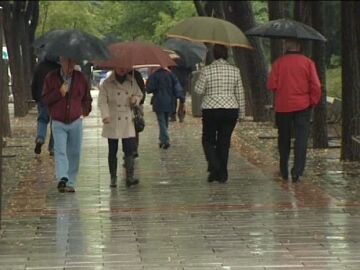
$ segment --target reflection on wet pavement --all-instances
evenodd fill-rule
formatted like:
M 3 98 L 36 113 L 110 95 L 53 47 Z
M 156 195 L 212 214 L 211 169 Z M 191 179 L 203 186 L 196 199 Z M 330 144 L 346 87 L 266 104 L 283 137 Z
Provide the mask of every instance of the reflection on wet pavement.
M 227 184 L 207 183 L 206 166 L 201 146 L 201 121 L 188 115 L 184 123 L 170 122 L 171 147 L 167 150 L 158 149 L 158 127 L 150 107 L 146 104 L 146 130 L 141 134 L 139 157 L 136 161 L 135 173 L 141 180 L 140 185 L 127 189 L 124 183 L 124 172 L 119 164 L 119 177 L 121 181 L 117 189 L 110 190 L 107 163 L 107 142 L 101 135 L 101 123 L 96 105 L 96 92 L 94 91 L 94 111 L 84 122 L 85 127 L 81 166 L 75 195 L 57 193 L 54 177 L 53 160 L 44 153 L 38 158 L 32 158 L 32 139 L 22 148 L 28 161 L 20 172 L 21 177 L 12 176 L 12 182 L 6 178 L 0 247 L 0 269 L 213 269 L 360 269 L 359 247 L 360 205 L 356 196 L 360 191 L 358 182 L 353 185 L 355 192 L 352 196 L 347 187 L 352 187 L 350 179 L 355 176 L 349 174 L 348 168 L 340 168 L 337 162 L 327 168 L 322 160 L 311 162 L 304 182 L 297 184 L 287 183 L 276 177 L 276 159 L 254 151 L 241 136 L 234 138 L 229 161 L 229 180 Z M 9 178 L 11 174 L 5 167 L 5 174 Z M 10 159 L 7 163 L 18 162 Z M 240 123 L 237 129 L 243 128 Z

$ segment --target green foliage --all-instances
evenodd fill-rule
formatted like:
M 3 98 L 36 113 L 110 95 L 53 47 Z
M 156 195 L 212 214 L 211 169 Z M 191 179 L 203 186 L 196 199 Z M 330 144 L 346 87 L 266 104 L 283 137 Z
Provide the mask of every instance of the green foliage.
M 267 1 L 251 1 L 253 11 L 256 23 L 256 24 L 260 24 L 264 23 L 268 21 L 268 8 Z
M 40 14 L 38 26 L 36 32 L 36 37 L 51 30 L 61 28 L 65 29 L 70 28 L 76 28 L 98 36 L 101 34 L 98 31 L 96 26 L 98 22 L 93 11 L 94 11 L 94 6 L 92 2 L 86 1 L 40 1 Z
M 138 39 L 161 43 L 167 30 L 179 21 L 187 17 L 196 16 L 196 11 L 192 1 L 40 1 L 40 16 L 37 31 L 37 36 L 56 28 L 77 28 L 102 38 L 107 42 Z
M 342 88 L 341 71 L 341 67 L 336 67 L 338 68 L 327 69 L 326 74 L 327 96 L 328 95 L 329 96 L 341 98 Z
M 152 41 L 161 44 L 165 37 L 165 33 L 173 26 L 182 20 L 188 17 L 196 16 L 197 14 L 194 5 L 192 1 L 173 1 L 174 15 L 172 16 L 169 14 L 163 13 L 163 12 L 159 14 L 160 16 L 160 20 L 156 22 L 155 27 L 155 29 Z

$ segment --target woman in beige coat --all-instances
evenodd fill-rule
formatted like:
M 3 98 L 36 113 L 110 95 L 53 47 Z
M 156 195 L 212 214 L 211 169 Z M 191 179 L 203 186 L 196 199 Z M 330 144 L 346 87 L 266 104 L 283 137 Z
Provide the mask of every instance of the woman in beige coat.
M 116 187 L 117 183 L 117 163 L 118 142 L 120 138 L 122 141 L 122 148 L 125 158 L 126 180 L 126 185 L 129 186 L 138 184 L 139 180 L 134 178 L 134 159 L 133 154 L 136 150 L 135 128 L 134 128 L 132 107 L 139 104 L 143 95 L 135 80 L 131 75 L 132 71 L 128 69 L 116 68 L 111 74 L 111 75 L 102 82 L 99 87 L 100 91 L 99 92 L 98 105 L 100 109 L 103 125 L 102 136 L 108 139 L 108 164 L 111 177 L 111 182 L 110 187 Z

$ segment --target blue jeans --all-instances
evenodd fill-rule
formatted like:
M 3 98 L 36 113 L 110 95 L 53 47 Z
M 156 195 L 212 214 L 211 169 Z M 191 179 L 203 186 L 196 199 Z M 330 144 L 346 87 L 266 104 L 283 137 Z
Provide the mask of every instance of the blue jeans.
M 156 114 L 159 126 L 159 139 L 161 144 L 169 143 L 168 127 L 169 125 L 169 112 L 156 112 Z
M 80 160 L 80 155 L 82 140 L 82 119 L 80 118 L 69 124 L 66 124 L 62 122 L 54 120 L 52 122 L 52 130 L 54 138 L 54 149 L 55 159 L 56 177 L 58 181 L 64 177 L 68 179 L 67 185 L 72 187 L 75 185 L 77 173 L 78 173 Z
M 50 119 L 47 106 L 41 102 L 37 102 L 38 117 L 37 120 L 37 133 L 36 142 L 44 143 L 46 138 L 47 132 L 47 126 L 50 120 Z M 51 151 L 53 150 L 53 137 L 51 131 L 50 133 L 50 139 L 48 147 L 48 150 Z

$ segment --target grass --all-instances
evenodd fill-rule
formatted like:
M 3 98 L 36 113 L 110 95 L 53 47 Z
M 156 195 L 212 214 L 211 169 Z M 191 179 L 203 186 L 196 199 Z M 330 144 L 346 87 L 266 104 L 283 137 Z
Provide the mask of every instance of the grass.
M 336 67 L 338 68 L 327 69 L 326 74 L 327 94 L 329 96 L 341 98 L 342 87 L 341 82 L 341 67 Z

